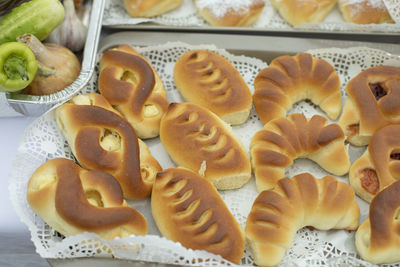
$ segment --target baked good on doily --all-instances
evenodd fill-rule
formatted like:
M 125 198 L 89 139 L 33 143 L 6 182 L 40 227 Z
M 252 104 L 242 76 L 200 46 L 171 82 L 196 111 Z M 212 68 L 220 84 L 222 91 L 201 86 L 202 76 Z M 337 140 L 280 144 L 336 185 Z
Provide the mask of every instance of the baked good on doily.
M 374 133 L 379 129 L 389 124 L 400 123 L 400 67 L 388 66 L 376 66 L 364 70 L 349 81 L 346 87 L 347 97 L 344 103 L 343 111 L 338 123 L 344 131 L 347 139 L 351 144 L 358 146 L 367 145 Z
M 372 200 L 375 195 L 394 182 L 400 179 L 400 124 L 395 125 L 389 125 L 377 131 L 372 137 L 368 147 L 364 154 L 353 163 L 350 169 L 349 178 L 350 183 L 360 197 L 369 202 Z
M 85 232 L 93 232 L 105 239 L 113 239 L 116 237 L 125 237 L 133 234 L 138 235 L 143 235 L 147 233 L 147 224 L 144 216 L 129 206 L 123 198 L 122 190 L 118 182 L 110 175 L 104 172 L 95 170 L 91 171 L 86 170 L 80 167 L 72 160 L 61 158 L 57 158 L 48 161 L 41 165 L 33 174 L 28 183 L 27 196 L 28 202 L 34 211 L 48 224 L 54 229 L 65 236 L 74 235 Z
M 188 102 L 192 102 L 202 106 L 213 112 L 228 123 L 234 125 L 244 123 L 249 115 L 252 104 L 252 98 L 251 93 L 246 83 L 241 75 L 233 65 L 225 58 L 212 51 L 204 50 L 190 50 L 182 55 L 177 61 L 174 68 L 174 81 L 179 91 Z
M 159 124 L 161 118 L 168 106 L 166 95 L 162 81 L 156 71 L 147 60 L 128 45 L 121 45 L 117 48 L 105 51 L 100 61 L 100 72 L 98 82 L 98 86 L 101 93 L 128 121 L 134 128 L 139 138 L 151 138 L 159 135 Z
M 295 175 L 292 179 L 286 178 L 281 179 L 273 190 L 266 190 L 260 193 L 254 202 L 246 223 L 245 232 L 246 240 L 250 246 L 255 263 L 260 266 L 272 266 L 280 263 L 284 256 L 286 251 L 291 247 L 297 231 L 306 226 L 310 226 L 319 230 L 341 229 L 354 230 L 358 228 L 358 220 L 360 213 L 360 209 L 355 199 L 355 195 L 353 190 L 348 184 L 341 182 L 330 176 L 318 179 L 307 173 Z
M 281 56 L 273 60 L 268 67 L 260 71 L 256 77 L 254 83 L 255 90 L 253 96 L 253 100 L 257 113 L 264 124 L 273 119 L 286 116 L 287 111 L 291 108 L 293 104 L 304 99 L 308 99 L 321 108 L 331 119 L 336 120 L 340 113 L 341 107 L 340 79 L 334 68 L 325 60 L 316 58 L 307 53 L 301 53 L 295 56 Z
M 389 13 L 383 0 L 338 0 L 339 8 L 343 17 L 345 21 L 354 23 L 359 24 L 369 24 L 394 23 Z
M 260 15 L 263 9 L 265 4 L 264 0 L 195 0 L 195 2 L 199 15 L 205 19 L 208 23 L 214 26 L 219 26 L 244 27 L 249 26 L 256 22 Z
M 247 153 L 242 145 L 234 135 L 230 127 L 216 115 L 210 111 L 202 107 L 195 104 L 186 102 L 187 103 L 171 103 L 167 111 L 161 120 L 160 133 L 160 138 L 163 146 L 175 163 L 179 166 L 185 167 L 195 172 L 199 171 L 204 172 L 204 176 L 208 179 L 215 185 L 217 189 L 234 189 L 242 186 L 251 178 L 251 165 Z
M 293 26 L 309 23 L 321 22 L 335 6 L 338 0 L 271 0 L 272 5 L 287 22 Z
M 365 260 L 375 264 L 400 262 L 400 258 L 400 203 L 400 181 L 397 181 L 389 186 L 375 196 L 370 204 L 369 213 L 369 218 L 361 224 L 355 235 L 355 241 L 356 247 L 361 257 Z
M 118 114 L 106 100 L 99 94 L 92 93 L 87 95 L 79 95 L 56 109 L 56 120 L 66 139 L 74 155 L 80 164 L 84 167 L 91 170 L 102 170 L 114 176 L 121 185 L 125 197 L 133 199 L 140 199 L 148 197 L 151 193 L 153 182 L 157 173 L 161 168 L 157 160 L 151 155 L 149 150 L 144 142 L 137 138 L 134 130 L 128 122 Z
M 183 0 L 124 0 L 124 6 L 126 11 L 128 12 L 130 16 L 135 17 L 152 17 L 168 12 L 177 8 L 182 4 Z
M 312 160 L 325 170 L 333 174 L 341 176 L 346 174 L 349 170 L 350 166 L 350 162 L 346 147 L 344 143 L 344 133 L 338 124 L 329 124 L 326 118 L 316 115 L 309 119 L 302 114 L 292 114 L 287 118 L 281 118 L 273 120 L 266 124 L 263 129 L 257 132 L 253 137 L 250 144 L 250 149 L 251 161 L 256 180 L 257 189 L 259 192 L 273 188 L 280 179 L 284 177 L 285 169 L 293 164 L 294 159 L 299 158 L 307 158 Z
M 151 205 L 153 217 L 162 235 L 169 239 L 180 243 L 185 247 L 193 249 L 205 250 L 219 255 L 228 260 L 237 264 L 240 262 L 244 252 L 244 235 L 240 226 L 227 207 L 216 189 L 211 182 L 198 174 L 187 169 L 179 168 L 171 168 L 158 173 L 154 185 L 151 200 Z

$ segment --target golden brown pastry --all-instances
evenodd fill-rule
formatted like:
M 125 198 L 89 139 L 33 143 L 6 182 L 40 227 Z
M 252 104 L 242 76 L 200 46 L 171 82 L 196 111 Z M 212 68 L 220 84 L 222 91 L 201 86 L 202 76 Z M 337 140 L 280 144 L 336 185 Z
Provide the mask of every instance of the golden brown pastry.
M 361 257 L 365 260 L 375 264 L 400 262 L 400 211 L 400 181 L 397 181 L 386 188 L 375 196 L 371 203 L 369 211 L 369 218 L 361 224 L 355 235 L 355 241 L 356 247 Z
M 383 1 L 384 0 L 338 0 L 339 8 L 343 17 L 345 21 L 358 24 L 369 24 L 394 23 Z
M 260 191 L 273 188 L 279 180 L 284 177 L 285 169 L 293 164 L 294 159 L 299 158 L 307 158 L 312 160 L 328 172 L 340 176 L 345 174 L 349 171 L 350 165 L 350 161 L 347 152 L 347 148 L 344 144 L 344 133 L 338 124 L 331 124 L 327 125 L 327 119 L 319 115 L 315 115 L 310 119 L 306 118 L 303 114 L 291 114 L 288 119 L 284 118 L 273 120 L 266 124 L 263 129 L 256 133 L 253 137 L 250 144 L 250 150 L 251 160 L 256 180 L 257 190 Z
M 400 68 L 392 66 L 377 66 L 366 69 L 350 80 L 346 87 L 346 91 L 348 96 L 345 101 L 342 114 L 338 123 L 344 131 L 348 141 L 352 144 L 358 146 L 367 145 L 373 134 L 379 129 L 389 124 L 400 123 Z
M 195 2 L 199 15 L 203 17 L 208 23 L 214 26 L 244 27 L 250 26 L 256 22 L 260 15 L 264 7 L 265 3 L 263 0 L 250 0 L 246 1 L 238 0 L 195 0 Z
M 56 116 L 57 122 L 65 137 L 72 151 L 76 158 L 83 167 L 92 170 L 102 170 L 114 176 L 121 185 L 125 197 L 133 199 L 140 199 L 148 197 L 151 193 L 153 183 L 157 172 L 161 170 L 159 163 L 153 157 L 144 142 L 137 138 L 134 130 L 128 122 L 119 115 L 101 95 L 93 93 L 86 95 L 79 95 L 56 109 Z
M 223 122 L 218 116 L 202 107 L 192 103 L 172 103 L 161 120 L 160 135 L 161 142 L 168 153 L 178 166 L 186 167 L 196 172 L 200 171 L 204 171 L 204 176 L 210 180 L 218 189 L 234 189 L 242 186 L 251 178 L 251 165 L 247 154 L 241 144 L 236 138 L 228 125 Z
M 244 250 L 244 235 L 240 226 L 232 215 L 212 183 L 200 175 L 186 169 L 180 168 L 171 168 L 158 173 L 154 185 L 151 200 L 152 213 L 155 221 L 162 235 L 169 239 L 179 243 L 188 248 L 202 250 L 217 254 L 234 263 L 238 264 L 243 256 Z
M 386 187 L 398 180 L 400 180 L 400 124 L 397 125 L 389 125 L 377 131 L 372 137 L 367 149 L 361 157 L 354 162 L 350 169 L 349 178 L 350 183 L 353 187 L 357 195 L 370 203 L 374 196 Z
M 340 79 L 334 68 L 327 61 L 316 58 L 307 53 L 301 53 L 295 56 L 281 56 L 273 60 L 269 66 L 259 72 L 255 79 L 254 83 L 255 91 L 253 97 L 253 101 L 257 112 L 261 120 L 264 124 L 273 119 L 286 116 L 287 111 L 291 108 L 293 104 L 304 99 L 308 99 L 321 108 L 331 119 L 336 120 L 340 113 L 341 107 Z
M 106 51 L 103 55 L 100 62 L 100 71 L 98 83 L 99 89 L 101 93 L 128 121 L 134 128 L 139 138 L 151 138 L 159 135 L 159 125 L 161 117 L 168 107 L 168 103 L 166 99 L 166 95 L 162 81 L 156 71 L 147 60 L 128 45 L 120 45 L 118 48 Z
M 171 11 L 175 9 L 181 5 L 183 0 L 124 0 L 124 5 L 126 10 L 130 16 L 135 17 L 152 17 Z
M 354 230 L 358 228 L 358 220 L 360 213 L 359 207 L 355 200 L 354 192 L 349 185 L 338 181 L 331 176 L 327 176 L 321 179 L 317 179 L 308 173 L 304 173 L 293 177 L 292 179 L 287 178 L 281 179 L 273 190 L 267 190 L 260 193 L 253 205 L 247 220 L 245 230 L 246 240 L 250 246 L 254 259 L 255 263 L 260 266 L 272 266 L 278 264 L 283 258 L 286 252 L 291 246 L 297 231 L 306 226 L 310 226 L 319 230 L 341 229 Z
M 125 237 L 133 234 L 138 235 L 143 235 L 147 233 L 147 224 L 145 218 L 137 211 L 129 206 L 123 198 L 122 190 L 118 182 L 110 175 L 104 172 L 95 170 L 88 171 L 80 167 L 72 160 L 61 158 L 57 158 L 48 161 L 41 165 L 33 174 L 28 183 L 27 198 L 28 202 L 34 211 L 40 215 L 44 221 L 57 231 L 65 236 L 74 235 L 85 232 L 93 232 L 105 239 L 113 239 L 116 237 Z
M 241 75 L 229 61 L 216 53 L 205 50 L 190 50 L 182 55 L 177 61 L 174 68 L 174 78 L 176 86 L 186 101 L 195 103 L 209 109 L 228 123 L 234 125 L 244 123 L 249 115 L 252 103 L 252 97 L 249 88 Z
M 293 26 L 297 26 L 302 24 L 309 23 L 321 22 L 329 13 L 333 9 L 337 2 L 337 0 L 306 0 L 271 0 L 271 3 L 277 10 L 282 17 L 284 19 Z

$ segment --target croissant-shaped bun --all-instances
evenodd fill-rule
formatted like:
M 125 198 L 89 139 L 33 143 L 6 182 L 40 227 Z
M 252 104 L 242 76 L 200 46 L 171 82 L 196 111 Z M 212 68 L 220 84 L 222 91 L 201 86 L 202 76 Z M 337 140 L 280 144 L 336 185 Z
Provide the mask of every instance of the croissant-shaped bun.
M 357 195 L 370 203 L 374 196 L 386 187 L 398 180 L 400 180 L 400 124 L 396 125 L 389 125 L 382 128 L 375 133 L 371 139 L 368 148 L 361 157 L 354 162 L 350 169 L 349 178 L 350 183 L 353 187 Z
M 40 215 L 44 221 L 57 231 L 66 236 L 82 233 L 86 231 L 96 233 L 105 239 L 112 239 L 116 237 L 125 237 L 133 234 L 138 235 L 143 235 L 147 233 L 147 224 L 144 216 L 132 208 L 124 201 L 122 191 L 118 182 L 110 175 L 101 171 L 86 171 L 71 160 L 60 158 L 56 158 L 48 161 L 39 167 L 33 174 L 28 183 L 27 199 L 32 209 Z
M 226 122 L 234 125 L 244 123 L 249 115 L 252 104 L 252 97 L 249 88 L 239 72 L 236 69 L 228 60 L 216 53 L 205 50 L 190 50 L 182 55 L 175 64 L 174 71 L 174 77 L 175 83 L 179 91 L 188 102 L 192 102 L 204 107 L 213 112 Z
M 157 173 L 162 168 L 152 155 L 144 142 L 138 139 L 132 126 L 113 109 L 103 96 L 94 93 L 86 95 L 79 95 L 56 109 L 56 120 L 66 139 L 74 155 L 81 165 L 90 170 L 102 170 L 114 176 L 121 185 L 125 197 L 133 199 L 141 199 L 147 197 L 151 194 L 152 186 L 154 180 Z
M 103 55 L 100 62 L 100 71 L 98 83 L 99 89 L 101 93 L 108 101 L 112 105 L 117 109 L 134 128 L 139 138 L 151 138 L 159 135 L 159 126 L 161 118 L 168 106 L 166 95 L 162 81 L 156 71 L 147 60 L 128 45 L 120 45 L 118 48 L 106 51 Z
M 287 111 L 291 108 L 293 104 L 304 99 L 308 99 L 321 108 L 331 119 L 336 120 L 340 113 L 341 107 L 340 79 L 334 68 L 327 61 L 316 58 L 307 53 L 301 53 L 295 56 L 281 56 L 273 60 L 269 66 L 259 72 L 255 79 L 254 83 L 255 91 L 253 97 L 253 101 L 257 112 L 261 120 L 264 124 L 273 119 L 286 116 Z
M 400 181 L 396 181 L 375 196 L 370 205 L 369 218 L 361 224 L 355 235 L 355 241 L 356 247 L 360 255 L 363 259 L 375 264 L 400 262 L 400 194 Z
M 303 114 L 291 114 L 288 119 L 282 118 L 271 121 L 265 125 L 263 129 L 256 133 L 253 137 L 250 144 L 250 154 L 258 191 L 260 191 L 273 188 L 279 179 L 284 177 L 285 168 L 293 164 L 294 159 L 302 157 L 311 159 L 327 171 L 336 175 L 343 175 L 347 173 L 350 167 L 350 160 L 347 152 L 347 148 L 344 144 L 344 135 L 342 130 L 338 124 L 331 124 L 327 125 L 327 119 L 318 115 L 314 115 L 311 119 L 307 119 Z
M 244 235 L 240 226 L 230 212 L 212 183 L 200 175 L 186 169 L 180 168 L 171 168 L 158 173 L 153 189 L 151 200 L 152 213 L 156 223 L 161 233 L 169 239 L 180 243 L 185 247 L 194 249 L 205 250 L 220 255 L 226 259 L 235 263 L 239 263 L 244 253 Z
M 348 141 L 352 144 L 358 146 L 363 146 L 368 144 L 373 134 L 379 129 L 389 124 L 400 123 L 400 67 L 388 66 L 378 66 L 366 69 L 350 80 L 346 87 L 348 98 L 346 98 L 342 114 L 338 123 L 344 131 Z
M 354 192 L 349 185 L 338 181 L 331 176 L 327 176 L 321 179 L 317 179 L 308 173 L 305 173 L 295 176 L 291 179 L 287 178 L 281 179 L 273 190 L 262 191 L 254 202 L 246 223 L 245 232 L 246 240 L 249 244 L 256 264 L 260 266 L 272 266 L 278 264 L 283 258 L 286 252 L 291 246 L 297 231 L 305 226 L 309 226 L 321 230 L 340 229 L 353 230 L 357 229 L 360 210 L 355 198 Z

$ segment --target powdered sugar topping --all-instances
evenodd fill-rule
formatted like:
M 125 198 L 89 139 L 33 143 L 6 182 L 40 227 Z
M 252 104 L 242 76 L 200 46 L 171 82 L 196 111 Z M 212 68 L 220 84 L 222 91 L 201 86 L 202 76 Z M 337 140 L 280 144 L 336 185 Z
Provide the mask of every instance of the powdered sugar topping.
M 252 5 L 259 0 L 196 0 L 196 4 L 199 9 L 209 9 L 215 17 L 223 17 L 229 10 L 233 10 L 235 12 L 247 12 Z
M 341 0 L 343 4 L 348 5 L 357 5 L 365 3 L 369 6 L 373 8 L 387 9 L 386 8 L 386 7 L 383 1 L 384 0 Z

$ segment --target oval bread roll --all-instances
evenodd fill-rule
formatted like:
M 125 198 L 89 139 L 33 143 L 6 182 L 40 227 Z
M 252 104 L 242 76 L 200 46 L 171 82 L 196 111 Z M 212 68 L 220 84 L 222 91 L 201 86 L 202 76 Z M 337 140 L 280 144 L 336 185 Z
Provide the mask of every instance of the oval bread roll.
M 195 103 L 208 109 L 220 117 L 226 122 L 234 125 L 244 123 L 249 115 L 252 104 L 252 97 L 249 88 L 241 75 L 229 61 L 216 53 L 205 50 L 192 50 L 183 54 L 177 61 L 174 68 L 174 78 L 176 86 L 186 101 Z
M 146 18 L 152 17 L 168 12 L 177 8 L 182 4 L 183 0 L 124 0 L 124 5 L 127 12 L 133 17 L 148 17 Z
M 251 178 L 251 165 L 247 153 L 234 135 L 229 126 L 213 113 L 193 103 L 172 103 L 163 117 L 161 121 L 160 132 L 160 138 L 163 145 L 167 152 L 178 166 L 182 166 L 197 172 L 202 169 L 205 169 L 204 176 L 210 180 L 218 189 L 234 189 L 242 186 Z
M 171 168 L 158 173 L 154 185 L 151 200 L 152 213 L 155 221 L 162 235 L 169 239 L 180 243 L 187 248 L 203 250 L 220 255 L 224 258 L 234 263 L 238 264 L 243 256 L 244 250 L 244 236 L 240 226 L 230 212 L 216 190 L 212 183 L 203 177 L 189 170 L 181 168 Z
M 134 130 L 128 122 L 119 115 L 101 95 L 93 93 L 86 95 L 79 95 L 56 109 L 56 120 L 66 139 L 74 155 L 81 165 L 90 170 L 102 170 L 114 176 L 121 185 L 125 197 L 133 199 L 140 199 L 148 197 L 151 193 L 153 182 L 157 173 L 162 169 L 156 159 L 154 159 L 144 142 L 137 138 Z
M 33 174 L 28 183 L 27 198 L 28 202 L 34 211 L 40 215 L 44 221 L 57 231 L 65 236 L 75 235 L 86 231 L 95 233 L 105 239 L 113 239 L 116 237 L 125 237 L 133 234 L 138 235 L 143 235 L 147 233 L 147 224 L 144 216 L 129 206 L 123 198 L 121 187 L 117 181 L 110 175 L 101 171 L 88 171 L 81 168 L 76 163 L 69 159 L 57 158 L 48 161 L 41 165 Z
M 246 240 L 250 246 L 254 259 L 255 263 L 260 266 L 271 266 L 276 265 L 281 262 L 287 250 L 291 247 L 297 231 L 306 226 L 310 226 L 320 230 L 340 229 L 353 230 L 357 229 L 360 212 L 360 208 L 355 200 L 354 192 L 349 185 L 338 181 L 331 176 L 327 176 L 321 179 L 317 179 L 308 173 L 304 173 L 293 177 L 281 179 L 273 190 L 267 190 L 260 193 L 253 205 L 247 220 L 245 230 Z

